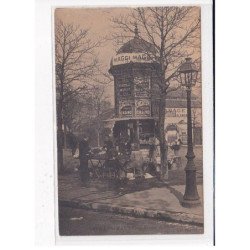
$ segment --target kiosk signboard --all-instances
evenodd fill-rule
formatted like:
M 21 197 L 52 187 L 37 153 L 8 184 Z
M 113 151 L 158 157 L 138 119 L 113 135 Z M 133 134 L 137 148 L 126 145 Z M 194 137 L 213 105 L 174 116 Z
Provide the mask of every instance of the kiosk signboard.
M 123 100 L 125 101 L 120 101 L 119 104 L 119 116 L 122 117 L 132 117 L 132 105 L 131 101 L 125 100 L 127 101 Z
M 138 116 L 149 117 L 151 116 L 151 112 L 150 101 L 146 99 L 139 99 L 141 100 L 136 100 L 135 103 L 135 115 Z
M 149 96 L 150 82 L 150 77 L 148 76 L 136 76 L 134 79 L 135 92 L 135 96 L 138 97 L 147 97 Z
M 117 65 L 126 64 L 131 62 L 138 63 L 149 63 L 153 62 L 152 58 L 153 57 L 148 54 L 144 53 L 122 53 L 117 55 L 112 58 L 112 64 L 113 66 Z

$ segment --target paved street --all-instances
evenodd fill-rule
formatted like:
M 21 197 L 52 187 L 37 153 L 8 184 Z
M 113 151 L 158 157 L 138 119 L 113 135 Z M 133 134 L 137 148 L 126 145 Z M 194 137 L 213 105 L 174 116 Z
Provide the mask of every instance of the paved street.
M 201 227 L 185 224 L 181 224 L 168 222 L 145 218 L 136 218 L 122 215 L 98 212 L 88 210 L 80 209 L 75 209 L 63 207 L 60 210 L 60 235 L 116 235 L 151 234 L 188 234 L 191 232 L 194 234 L 198 234 L 203 233 L 203 228 Z
M 139 214 L 143 217 L 171 217 L 172 220 L 186 222 L 191 222 L 201 224 L 203 223 L 203 206 L 198 206 L 191 209 L 182 206 L 181 202 L 185 189 L 185 185 L 175 185 L 167 186 L 166 184 L 157 182 L 148 183 L 149 181 L 145 180 L 144 182 L 136 183 L 129 183 L 120 191 L 107 180 L 106 181 L 96 180 L 91 181 L 89 187 L 82 187 L 79 179 L 79 175 L 77 172 L 73 175 L 60 176 L 59 183 L 59 200 L 62 206 L 63 205 L 80 208 L 89 208 L 100 211 L 127 214 L 132 215 Z M 203 186 L 198 184 L 197 188 L 202 202 L 203 198 Z

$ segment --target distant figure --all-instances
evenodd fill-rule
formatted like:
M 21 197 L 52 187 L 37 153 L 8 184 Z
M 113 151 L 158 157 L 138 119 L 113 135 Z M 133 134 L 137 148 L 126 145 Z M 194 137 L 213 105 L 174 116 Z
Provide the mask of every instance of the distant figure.
M 173 150 L 174 154 L 174 156 L 179 156 L 179 152 L 181 145 L 181 141 L 178 128 L 176 127 L 178 126 L 170 125 L 168 130 L 166 132 L 166 138 L 168 146 Z
M 126 148 L 126 152 L 127 154 L 131 154 L 131 149 L 132 151 L 131 144 L 131 140 L 132 139 L 128 138 L 125 144 Z
M 156 168 L 156 173 L 160 174 L 158 173 L 160 173 L 162 168 L 161 165 L 161 156 L 160 141 L 157 137 L 155 137 L 154 146 L 154 160 Z
M 112 148 L 114 147 L 112 139 L 110 136 L 106 136 L 104 140 L 104 144 L 103 148 L 106 149 L 107 157 L 107 158 L 111 158 L 111 154 L 110 156 Z
M 119 152 L 123 154 L 125 154 L 127 150 L 127 145 L 126 144 L 128 140 L 128 138 L 124 135 L 120 137 L 119 144 Z
M 181 157 L 179 156 L 179 152 L 182 144 L 179 133 L 179 130 L 177 126 L 173 124 L 172 124 L 167 127 L 166 136 L 168 147 L 172 150 L 168 150 L 168 156 L 170 167 L 171 169 L 180 168 L 182 167 Z
M 104 142 L 104 146 L 110 149 L 111 148 L 113 147 L 113 141 L 112 137 L 108 135 L 109 136 L 105 136 Z
M 118 153 L 112 142 L 111 137 L 110 140 L 107 140 L 104 147 L 106 148 L 106 159 L 104 164 L 106 172 L 109 173 L 109 177 L 111 177 L 110 174 L 114 174 L 116 178 L 117 177 L 119 176 L 120 168 L 121 167 L 117 157 L 118 155 Z
M 90 175 L 88 165 L 89 152 L 90 150 L 88 139 L 89 139 L 85 134 L 83 138 L 79 143 L 79 151 L 80 169 L 80 177 L 82 182 L 84 186 L 88 186 L 89 184 L 90 179 Z

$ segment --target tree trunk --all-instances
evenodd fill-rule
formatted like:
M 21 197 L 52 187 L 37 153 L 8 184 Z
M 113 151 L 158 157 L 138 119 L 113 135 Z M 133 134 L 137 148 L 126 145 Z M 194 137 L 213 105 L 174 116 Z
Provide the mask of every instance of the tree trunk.
M 100 132 L 98 128 L 97 133 L 97 147 L 100 147 Z
M 64 130 L 63 131 L 64 143 L 63 141 L 64 149 L 67 149 L 67 128 L 65 124 L 65 120 L 63 123 Z
M 59 174 L 63 172 L 64 171 L 63 156 L 63 135 L 62 124 L 62 120 L 61 116 L 62 114 L 60 112 L 60 108 L 58 108 L 58 112 L 57 117 L 58 115 L 57 124 L 57 150 L 58 168 L 58 172 Z M 58 106 L 60 106 L 59 104 Z
M 167 147 L 165 137 L 165 127 L 166 101 L 166 94 L 164 93 L 162 93 L 160 98 L 159 115 L 159 130 L 160 142 L 161 160 L 161 176 L 163 179 L 167 179 L 168 177 L 167 155 Z
M 58 172 L 59 174 L 64 172 L 63 155 L 63 128 L 62 130 L 63 122 L 63 116 L 62 118 L 63 112 L 63 84 L 61 80 L 60 87 L 60 94 L 57 107 L 57 152 L 58 168 Z

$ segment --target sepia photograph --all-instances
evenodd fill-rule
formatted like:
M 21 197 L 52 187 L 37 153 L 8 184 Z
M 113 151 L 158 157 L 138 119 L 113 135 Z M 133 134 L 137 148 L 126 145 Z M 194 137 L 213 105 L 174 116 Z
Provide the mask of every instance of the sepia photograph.
M 139 7 L 55 8 L 53 29 L 54 57 L 54 77 L 56 137 L 56 158 L 58 218 L 59 236 L 137 235 L 196 234 L 204 234 L 203 157 L 203 121 L 201 37 L 201 8 L 197 6 L 145 6 Z
M 250 36 L 246 32 L 249 21 L 249 1 L 175 0 L 30 0 L 26 1 L 2 1 L 2 12 L 1 67 L 2 71 L 1 98 L 1 189 L 2 193 L 1 220 L 1 249 L 19 249 L 21 245 L 27 250 L 38 247 L 65 246 L 70 249 L 79 246 L 85 249 L 123 249 L 135 250 L 183 248 L 188 249 L 216 246 L 220 249 L 242 249 L 249 244 L 249 229 L 250 209 L 248 200 L 249 180 L 248 156 L 250 135 L 246 130 L 250 86 L 247 80 L 249 69 Z

